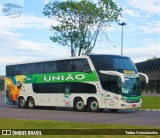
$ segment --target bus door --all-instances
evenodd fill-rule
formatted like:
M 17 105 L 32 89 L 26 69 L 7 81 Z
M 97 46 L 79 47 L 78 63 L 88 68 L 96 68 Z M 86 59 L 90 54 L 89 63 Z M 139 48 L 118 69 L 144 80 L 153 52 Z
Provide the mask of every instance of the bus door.
M 118 103 L 119 99 L 118 101 L 121 92 L 120 81 L 120 80 L 117 76 L 107 75 L 104 74 L 105 79 L 101 81 L 101 82 L 103 89 L 107 91 L 106 93 L 106 97 L 107 101 L 106 100 L 107 108 L 110 109 L 114 109 L 118 108 Z

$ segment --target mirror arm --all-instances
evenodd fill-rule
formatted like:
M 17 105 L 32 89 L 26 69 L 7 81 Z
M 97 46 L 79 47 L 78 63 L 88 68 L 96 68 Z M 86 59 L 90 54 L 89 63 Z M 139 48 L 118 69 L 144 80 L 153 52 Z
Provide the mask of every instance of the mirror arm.
M 100 73 L 111 75 L 115 76 L 119 76 L 121 79 L 122 83 L 125 83 L 125 78 L 123 74 L 119 72 L 115 71 L 106 71 L 100 70 Z
M 148 75 L 144 74 L 145 73 L 138 72 L 138 74 L 143 76 L 144 78 L 145 76 L 146 83 L 149 83 L 149 79 Z

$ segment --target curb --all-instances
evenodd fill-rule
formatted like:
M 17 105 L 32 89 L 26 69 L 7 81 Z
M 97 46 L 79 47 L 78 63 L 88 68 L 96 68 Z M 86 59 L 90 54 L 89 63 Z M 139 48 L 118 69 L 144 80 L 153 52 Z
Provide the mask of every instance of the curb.
M 160 109 L 127 109 L 125 110 L 136 111 L 160 111 Z

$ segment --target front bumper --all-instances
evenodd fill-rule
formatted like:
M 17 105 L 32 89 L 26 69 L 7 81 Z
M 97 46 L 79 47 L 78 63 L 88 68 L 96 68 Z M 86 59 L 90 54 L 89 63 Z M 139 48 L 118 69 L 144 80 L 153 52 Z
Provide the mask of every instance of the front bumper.
M 119 109 L 128 109 L 137 108 L 141 108 L 142 106 L 142 100 L 138 101 L 140 102 L 132 103 L 128 103 L 124 101 L 120 101 L 119 104 Z

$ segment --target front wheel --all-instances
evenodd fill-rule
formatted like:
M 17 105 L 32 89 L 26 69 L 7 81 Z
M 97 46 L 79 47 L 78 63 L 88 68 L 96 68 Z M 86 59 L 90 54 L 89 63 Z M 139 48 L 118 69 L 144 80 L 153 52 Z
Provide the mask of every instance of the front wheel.
M 22 97 L 18 99 L 18 107 L 21 108 L 26 108 L 26 103 L 24 98 Z
M 90 111 L 95 112 L 99 112 L 100 111 L 98 101 L 95 99 L 91 99 L 89 102 L 88 108 L 89 106 Z
M 27 102 L 28 104 L 28 108 L 33 109 L 35 108 L 35 102 L 33 98 L 29 98 Z

